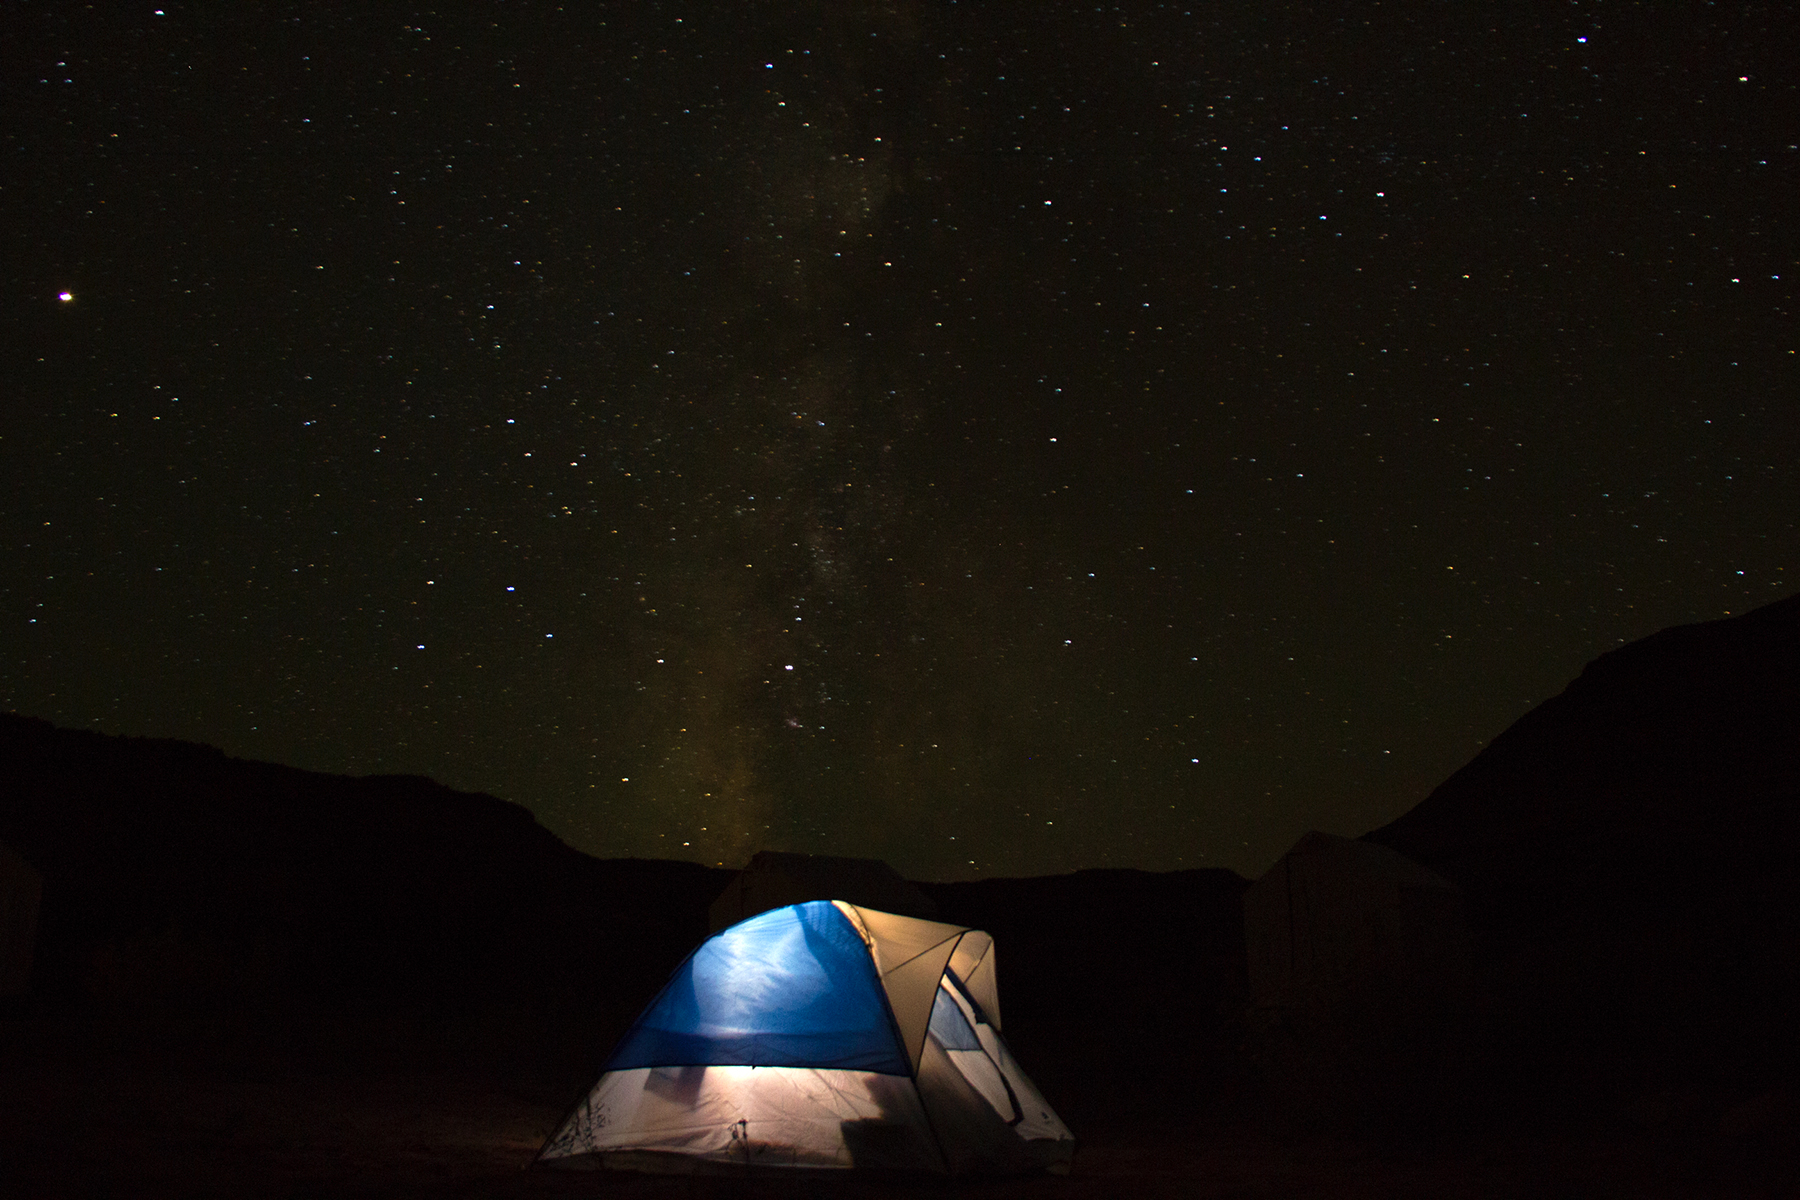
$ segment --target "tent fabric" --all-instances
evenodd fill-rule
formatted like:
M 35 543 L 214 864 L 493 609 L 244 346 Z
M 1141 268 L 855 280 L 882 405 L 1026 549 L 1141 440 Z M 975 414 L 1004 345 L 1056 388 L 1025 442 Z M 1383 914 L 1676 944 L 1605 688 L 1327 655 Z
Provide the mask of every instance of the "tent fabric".
M 998 1064 L 987 1052 L 976 1029 L 977 1017 L 966 998 L 958 997 L 946 980 L 946 985 L 939 989 L 931 1014 L 930 1033 L 965 1079 L 1010 1126 L 1022 1116 L 1018 1102 Z
M 933 1011 L 932 1042 L 947 1055 L 964 1079 L 982 1095 L 996 1113 L 1026 1141 L 1051 1140 L 1068 1137 L 1068 1131 L 1011 1055 L 999 1033 L 953 973 L 946 972 Z
M 1448 881 L 1385 846 L 1311 831 L 1243 895 L 1250 987 L 1253 1002 L 1265 1007 L 1332 1006 L 1353 999 L 1363 1005 L 1391 1000 L 1415 1001 L 1433 993 L 1454 991 L 1467 971 L 1467 932 L 1462 918 L 1461 893 Z
M 808 902 L 763 913 L 710 938 L 682 965 L 614 1052 L 601 1079 L 546 1144 L 538 1158 L 543 1164 L 686 1171 L 748 1167 L 883 1168 L 954 1174 L 1065 1170 L 1075 1147 L 1072 1136 L 1010 1054 L 999 1032 L 991 937 L 978 931 L 871 910 L 841 902 Z
M 608 1072 L 643 1067 L 726 1065 L 839 1068 L 908 1075 L 912 1064 L 882 996 L 882 989 L 861 934 L 831 902 L 811 902 L 765 912 L 709 939 L 684 962 L 605 1065 Z
M 855 920 L 859 928 L 865 933 L 898 1027 L 911 1068 L 916 1070 L 921 1054 L 937 985 L 963 936 L 970 932 L 963 927 L 863 909 L 840 901 L 834 903 Z
M 676 1171 L 711 1165 L 945 1170 L 916 1091 L 909 1080 L 875 1073 L 826 1069 L 711 1066 L 631 1069 L 607 1074 L 543 1149 L 541 1160 L 633 1152 L 639 1157 L 615 1165 Z M 660 1155 L 664 1161 L 645 1160 L 644 1155 Z
M 964 984 L 971 998 L 978 1003 L 995 1030 L 1000 1030 L 1002 1026 L 996 982 L 995 956 L 992 937 L 982 931 L 970 930 L 960 939 L 949 966 Z
M 1007 1066 L 994 1065 L 1019 1101 L 1021 1119 L 1009 1122 L 979 1085 L 984 1072 L 974 1067 L 968 1051 L 947 1051 L 934 1036 L 929 1038 L 916 1080 L 923 1105 L 930 1114 L 938 1147 L 951 1175 L 1002 1174 L 1067 1170 L 1075 1146 L 1071 1135 L 1008 1055 Z

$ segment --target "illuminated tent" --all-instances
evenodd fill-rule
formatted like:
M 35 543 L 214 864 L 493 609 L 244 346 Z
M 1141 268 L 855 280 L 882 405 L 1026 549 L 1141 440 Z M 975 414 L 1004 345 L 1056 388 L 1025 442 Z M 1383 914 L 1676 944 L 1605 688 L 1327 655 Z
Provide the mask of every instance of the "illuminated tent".
M 537 1158 L 540 1164 L 676 1172 L 785 1168 L 874 1168 L 960 1175 L 1068 1170 L 1074 1139 L 1013 1059 L 1001 1036 L 992 939 L 980 931 L 857 907 L 843 901 L 814 901 L 766 911 L 709 938 L 686 960 L 617 1046 L 597 1083 L 547 1142 Z

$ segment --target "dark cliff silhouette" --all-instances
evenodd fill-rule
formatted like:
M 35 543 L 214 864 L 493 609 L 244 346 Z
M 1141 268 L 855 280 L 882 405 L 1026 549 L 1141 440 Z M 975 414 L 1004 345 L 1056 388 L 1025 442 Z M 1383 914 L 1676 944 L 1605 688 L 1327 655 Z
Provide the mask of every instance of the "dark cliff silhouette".
M 364 1023 L 374 1031 L 349 1038 L 344 1054 L 426 1049 L 440 1061 L 496 1048 L 538 1064 L 534 1076 L 583 1086 L 611 1044 L 708 929 L 707 909 L 737 873 L 680 862 L 593 859 L 564 845 L 517 805 L 406 776 L 341 777 L 231 758 L 205 745 L 59 729 L 42 720 L 0 714 L 0 836 L 42 869 L 44 885 L 38 959 L 27 1006 L 39 1013 L 127 1014 L 158 1021 L 190 1015 L 249 1020 L 251 1039 L 267 1037 L 271 1020 L 288 1036 L 332 1040 Z M 1105 1047 L 1167 1027 L 1158 1052 L 1216 1063 L 1242 987 L 1241 878 L 1228 871 L 1086 871 L 1063 877 L 920 885 L 943 919 L 985 928 L 997 936 L 1011 1031 L 1049 1079 L 1082 1088 Z M 1146 1093 L 1141 1072 L 1127 1072 L 1118 1089 L 1133 1104 Z M 1071 1026 L 1094 1027 L 1098 1037 L 1070 1035 Z M 1059 1059 L 1065 1044 L 1089 1049 Z
M 40 720 L 0 714 L 0 838 L 18 848 L 45 876 L 36 968 L 28 1004 L 40 1011 L 300 1017 L 330 1023 L 374 1016 L 417 1033 L 439 1024 L 453 1042 L 475 1021 L 516 1029 L 527 1039 L 555 1015 L 587 1014 L 596 1040 L 621 1029 L 705 928 L 705 906 L 730 874 L 687 863 L 592 859 L 563 845 L 519 806 L 409 776 L 340 777 L 231 758 L 205 745 L 59 729 Z
M 1516 1086 L 1547 1096 L 1715 1092 L 1727 1095 L 1788 1084 L 1800 1062 L 1792 1015 L 1800 1009 L 1800 596 L 1740 616 L 1666 630 L 1595 659 L 1565 691 L 1527 714 L 1411 811 L 1366 838 L 1403 853 L 1464 889 L 1498 1063 Z

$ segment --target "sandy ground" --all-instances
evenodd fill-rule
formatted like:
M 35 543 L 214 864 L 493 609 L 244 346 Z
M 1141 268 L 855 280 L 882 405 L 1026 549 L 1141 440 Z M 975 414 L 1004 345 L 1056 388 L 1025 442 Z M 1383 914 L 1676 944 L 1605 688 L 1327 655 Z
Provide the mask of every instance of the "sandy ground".
M 851 1179 L 835 1173 L 776 1179 L 665 1177 L 528 1170 L 528 1163 L 563 1109 L 542 1084 L 522 1087 L 462 1069 L 348 1069 L 294 1055 L 260 1070 L 202 1051 L 139 1051 L 103 1037 L 85 1043 L 66 1029 L 52 1034 L 15 1025 L 0 1034 L 0 1196 L 603 1197 L 921 1196 L 947 1192 L 966 1197 L 1060 1199 L 1177 1197 L 1481 1198 L 1800 1197 L 1800 1169 L 1767 1146 L 1714 1136 L 1477 1137 L 1426 1146 L 1380 1145 L 1333 1138 L 1280 1138 L 1246 1129 L 1184 1126 L 1180 1119 L 1113 1121 L 1095 1112 L 1069 1121 L 1085 1139 L 1071 1177 L 962 1183 Z

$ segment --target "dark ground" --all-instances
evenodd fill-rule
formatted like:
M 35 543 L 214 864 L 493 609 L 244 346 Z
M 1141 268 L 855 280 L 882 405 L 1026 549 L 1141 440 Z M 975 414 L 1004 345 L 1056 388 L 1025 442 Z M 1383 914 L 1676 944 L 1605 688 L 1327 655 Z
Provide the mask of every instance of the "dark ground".
M 1200 1094 L 1184 1107 L 1168 1088 L 1130 1097 L 1133 1075 L 1155 1063 L 1114 1063 L 1102 1074 L 1026 1034 L 1018 1050 L 1083 1141 L 1072 1177 L 944 1185 L 939 1182 L 666 1178 L 527 1171 L 532 1156 L 580 1085 L 489 1062 L 383 1063 L 395 1039 L 310 1053 L 301 1044 L 224 1045 L 202 1026 L 181 1032 L 128 1022 L 12 1020 L 0 1026 L 6 1088 L 0 1091 L 4 1191 L 16 1196 L 620 1196 L 924 1195 L 947 1191 L 973 1197 L 1514 1197 L 1771 1197 L 1800 1195 L 1793 1113 L 1740 1112 L 1724 1124 L 1699 1120 L 1677 1133 L 1645 1130 L 1626 1121 L 1588 1122 L 1568 1131 L 1489 1128 L 1425 1141 L 1279 1133 Z

